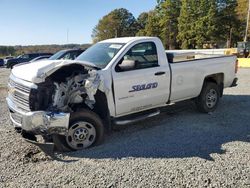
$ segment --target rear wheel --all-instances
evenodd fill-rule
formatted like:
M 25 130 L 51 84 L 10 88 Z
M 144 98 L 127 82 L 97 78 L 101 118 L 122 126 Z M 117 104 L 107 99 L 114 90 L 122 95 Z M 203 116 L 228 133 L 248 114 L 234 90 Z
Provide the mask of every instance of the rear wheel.
M 99 144 L 103 141 L 104 135 L 104 127 L 102 122 L 98 115 L 91 111 L 87 110 L 82 110 L 78 112 L 76 112 L 71 114 L 69 125 L 69 129 L 66 135 L 65 136 L 59 135 L 53 135 L 53 141 L 58 151 L 69 151 L 82 150 Z
M 220 96 L 219 88 L 217 84 L 212 82 L 208 82 L 204 83 L 202 90 L 200 94 L 197 98 L 196 101 L 196 105 L 199 111 L 205 113 L 214 112 L 217 107 L 219 102 Z

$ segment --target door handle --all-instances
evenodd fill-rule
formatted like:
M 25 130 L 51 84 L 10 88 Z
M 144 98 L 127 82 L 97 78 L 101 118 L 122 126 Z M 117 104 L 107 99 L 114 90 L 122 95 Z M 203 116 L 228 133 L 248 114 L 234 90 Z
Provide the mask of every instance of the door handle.
M 158 76 L 166 74 L 166 72 L 158 72 L 154 74 L 156 75 L 154 76 Z

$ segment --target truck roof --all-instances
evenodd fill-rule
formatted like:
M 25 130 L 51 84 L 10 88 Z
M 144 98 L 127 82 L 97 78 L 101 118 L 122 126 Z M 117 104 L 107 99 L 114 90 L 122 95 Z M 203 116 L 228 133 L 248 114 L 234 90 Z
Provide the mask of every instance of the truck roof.
M 122 37 L 120 38 L 114 38 L 105 40 L 100 42 L 101 43 L 126 43 L 131 42 L 137 40 L 141 39 L 139 40 L 148 39 L 153 39 L 157 37 Z

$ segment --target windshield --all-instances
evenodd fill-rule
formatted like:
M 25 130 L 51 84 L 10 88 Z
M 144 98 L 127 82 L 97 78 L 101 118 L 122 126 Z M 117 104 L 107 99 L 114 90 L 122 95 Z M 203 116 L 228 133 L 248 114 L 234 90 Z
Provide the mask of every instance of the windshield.
M 60 51 L 56 53 L 49 58 L 49 60 L 59 60 L 57 59 L 61 58 L 61 56 L 66 52 L 63 50 L 61 51 Z
M 101 68 L 105 68 L 113 58 L 119 51 L 123 46 L 125 44 L 117 43 L 98 43 L 94 45 L 81 54 L 76 60 L 85 61 L 95 64 L 95 66 Z

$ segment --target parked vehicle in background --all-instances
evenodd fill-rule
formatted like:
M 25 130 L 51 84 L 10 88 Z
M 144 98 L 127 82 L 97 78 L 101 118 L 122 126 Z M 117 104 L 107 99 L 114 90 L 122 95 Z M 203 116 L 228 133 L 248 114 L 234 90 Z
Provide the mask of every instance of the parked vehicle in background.
M 7 60 L 15 58 L 12 56 L 8 56 L 4 58 L 4 66 L 6 67 Z
M 8 56 L 3 59 L 7 60 L 12 59 L 16 57 L 13 56 Z
M 4 59 L 0 58 L 0 66 L 4 66 Z
M 7 59 L 6 60 L 8 59 L 12 59 L 16 57 L 12 56 L 7 56 L 3 59 Z
M 85 51 L 86 50 L 80 49 L 69 49 L 67 50 L 62 50 L 56 53 L 49 58 L 49 60 L 73 60 L 77 58 L 81 53 Z
M 45 56 L 40 56 L 33 59 L 28 62 L 36 62 L 37 61 L 49 59 L 52 55 L 43 55 Z
M 77 58 L 81 53 L 85 51 L 86 50 L 76 49 L 70 49 L 68 50 L 62 50 L 58 52 L 51 56 L 51 55 L 40 56 L 31 60 L 31 61 L 19 64 L 19 65 L 23 65 L 29 63 L 35 62 L 43 60 L 51 60 L 49 61 L 58 60 L 73 60 Z
M 238 42 L 237 45 L 237 49 L 238 57 L 245 58 L 247 58 L 249 56 L 250 48 L 250 42 Z
M 49 55 L 53 55 L 50 53 L 28 53 L 30 54 L 25 54 L 21 55 L 16 58 L 14 58 L 6 60 L 5 66 L 8 68 L 11 68 L 12 69 L 14 65 L 21 63 L 28 62 L 33 59 L 40 56 Z
M 201 55 L 190 58 L 176 57 L 172 54 L 166 53 L 161 40 L 155 37 L 132 37 L 130 38 L 118 38 L 106 40 L 95 44 L 83 53 L 75 61 L 55 60 L 46 60 L 15 67 L 12 71 L 9 81 L 9 91 L 7 101 L 10 111 L 10 118 L 16 129 L 21 132 L 23 137 L 36 142 L 36 135 L 42 135 L 46 141 L 52 139 L 58 150 L 79 150 L 100 144 L 103 140 L 105 129 L 110 130 L 111 126 L 128 124 L 160 114 L 162 108 L 175 103 L 191 99 L 195 102 L 200 112 L 207 113 L 215 111 L 222 96 L 224 88 L 237 86 L 237 57 L 220 55 L 214 56 Z

